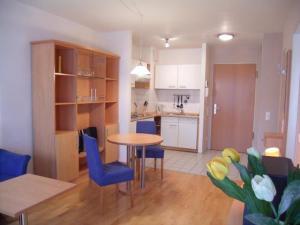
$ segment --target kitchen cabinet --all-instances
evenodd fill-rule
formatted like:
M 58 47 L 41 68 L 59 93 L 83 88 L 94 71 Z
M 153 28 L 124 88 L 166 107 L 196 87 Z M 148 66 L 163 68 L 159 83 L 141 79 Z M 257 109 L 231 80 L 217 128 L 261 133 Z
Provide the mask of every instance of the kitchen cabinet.
M 161 122 L 161 134 L 164 140 L 162 144 L 163 146 L 179 148 L 190 149 L 196 150 L 197 148 L 198 130 L 198 119 L 196 118 L 182 117 L 184 118 L 178 117 L 162 117 Z
M 155 88 L 158 89 L 177 89 L 177 85 L 178 69 L 177 65 L 158 65 L 156 66 L 155 75 Z
M 178 134 L 178 118 L 172 117 L 162 117 L 161 124 L 161 135 L 163 139 L 162 145 L 165 146 L 174 147 L 178 147 L 178 140 L 177 142 Z
M 178 65 L 178 89 L 200 89 L 200 75 L 201 69 L 200 65 Z
M 191 118 L 179 118 L 178 127 L 178 147 L 181 148 L 196 149 L 197 145 L 197 136 L 198 138 L 197 132 L 198 134 L 197 130 L 198 124 L 197 119 Z
M 184 65 L 158 65 L 156 66 L 155 77 L 155 88 L 158 89 L 200 89 L 200 78 L 201 66 L 196 64 L 188 64 Z

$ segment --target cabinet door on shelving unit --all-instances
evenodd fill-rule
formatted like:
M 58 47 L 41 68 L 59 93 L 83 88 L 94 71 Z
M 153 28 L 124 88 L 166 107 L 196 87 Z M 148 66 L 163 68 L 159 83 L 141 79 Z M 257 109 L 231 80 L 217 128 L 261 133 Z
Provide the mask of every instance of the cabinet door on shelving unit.
M 196 149 L 197 143 L 197 134 L 198 120 L 193 118 L 179 118 L 178 133 L 178 147 L 183 148 L 192 149 Z
M 92 64 L 93 56 L 92 52 L 87 50 L 77 49 L 76 52 L 76 69 L 77 75 L 92 75 Z
M 200 89 L 200 77 L 201 69 L 200 65 L 178 65 L 178 89 Z
M 78 141 L 78 136 L 77 131 L 72 131 L 68 132 L 60 132 L 55 135 L 55 139 L 56 159 L 56 169 L 57 179 L 67 181 L 73 180 L 79 176 L 79 164 Z
M 105 128 L 105 141 L 106 139 L 105 146 L 105 163 L 114 162 L 112 161 L 117 161 L 119 158 L 119 146 L 111 143 L 106 140 L 108 136 L 115 134 L 116 134 L 119 132 L 119 128 L 118 124 L 113 124 L 109 125 L 106 125 Z
M 93 75 L 99 77 L 105 77 L 106 75 L 106 58 L 105 56 L 100 54 L 94 53 L 93 56 Z
M 177 89 L 177 84 L 178 74 L 177 65 L 158 65 L 156 66 L 155 75 L 155 88 L 158 89 Z

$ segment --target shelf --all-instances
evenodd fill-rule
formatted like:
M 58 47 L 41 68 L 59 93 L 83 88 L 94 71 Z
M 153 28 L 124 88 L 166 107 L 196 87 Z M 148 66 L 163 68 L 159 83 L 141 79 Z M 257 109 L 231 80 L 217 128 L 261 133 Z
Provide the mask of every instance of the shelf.
M 55 76 L 67 76 L 76 77 L 76 75 L 74 74 L 60 73 L 54 73 Z
M 99 104 L 107 102 L 103 100 L 98 100 L 100 101 L 89 101 L 77 102 L 78 105 L 89 104 Z
M 109 81 L 118 81 L 118 79 L 114 78 L 106 77 L 105 79 Z
M 75 129 L 74 131 L 68 130 L 56 130 L 55 133 L 57 135 L 61 134 L 65 134 L 75 132 Z
M 97 76 L 82 75 L 76 75 L 76 77 L 80 79 L 80 78 L 87 79 L 105 79 L 105 77 Z
M 55 105 L 59 105 L 57 106 L 62 105 L 74 105 L 77 103 L 75 102 L 56 102 Z
M 106 100 L 105 103 L 117 103 L 119 101 L 117 100 Z

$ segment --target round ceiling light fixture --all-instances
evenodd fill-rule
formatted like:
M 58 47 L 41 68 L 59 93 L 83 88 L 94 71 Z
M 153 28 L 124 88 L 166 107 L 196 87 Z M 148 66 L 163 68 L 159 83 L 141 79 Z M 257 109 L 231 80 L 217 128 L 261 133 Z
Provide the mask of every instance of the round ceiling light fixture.
M 165 39 L 165 48 L 169 48 L 170 47 L 169 38 L 165 38 L 164 41 Z
M 222 34 L 218 34 L 218 36 L 217 36 L 219 40 L 224 41 L 224 42 L 232 40 L 234 38 L 234 34 L 228 33 L 220 33 Z

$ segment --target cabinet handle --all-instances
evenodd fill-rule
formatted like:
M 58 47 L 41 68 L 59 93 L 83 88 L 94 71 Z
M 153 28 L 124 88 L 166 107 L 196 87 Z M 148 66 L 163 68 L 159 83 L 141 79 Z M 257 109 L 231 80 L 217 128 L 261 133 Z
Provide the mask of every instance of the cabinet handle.
M 170 85 L 167 87 L 171 88 L 175 88 L 175 86 L 174 85 Z
M 175 124 L 169 124 L 169 127 L 177 127 L 177 125 Z
M 186 88 L 186 86 L 182 85 L 178 87 L 182 88 Z

